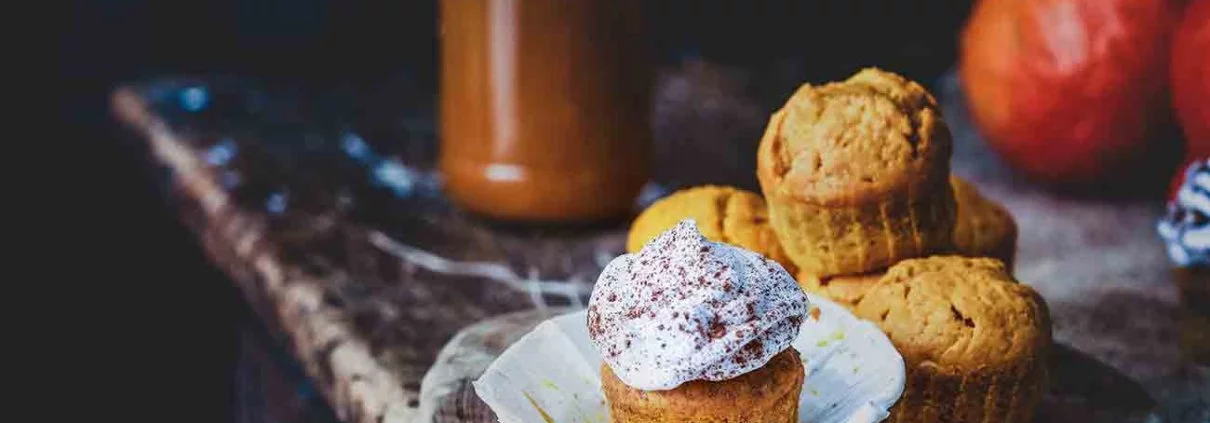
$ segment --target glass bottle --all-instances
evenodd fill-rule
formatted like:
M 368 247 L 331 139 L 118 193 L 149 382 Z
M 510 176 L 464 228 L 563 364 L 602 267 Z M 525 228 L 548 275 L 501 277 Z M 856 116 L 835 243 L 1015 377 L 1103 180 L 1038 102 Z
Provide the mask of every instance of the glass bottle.
M 456 204 L 476 214 L 507 220 L 538 221 L 589 221 L 625 215 L 631 210 L 640 189 L 649 177 L 651 69 L 642 34 L 641 0 L 440 0 L 440 166 L 447 193 Z

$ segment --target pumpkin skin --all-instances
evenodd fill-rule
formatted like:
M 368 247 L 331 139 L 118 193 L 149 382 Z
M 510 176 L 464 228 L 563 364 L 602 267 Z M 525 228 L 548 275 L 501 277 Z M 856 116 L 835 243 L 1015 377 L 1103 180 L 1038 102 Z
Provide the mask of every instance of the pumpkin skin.
M 1210 156 L 1210 0 L 1195 0 L 1190 2 L 1175 33 L 1172 46 L 1171 73 L 1171 82 L 1173 105 L 1177 119 L 1186 138 L 1186 156 L 1192 158 L 1202 158 Z
M 972 118 L 992 147 L 1005 162 L 1036 181 L 1065 186 L 1096 184 L 1119 174 L 1157 143 L 1172 143 L 1170 138 L 1153 137 L 1170 115 L 1167 96 L 1170 35 L 1177 20 L 1175 5 L 1164 0 L 979 0 L 961 34 L 959 72 Z

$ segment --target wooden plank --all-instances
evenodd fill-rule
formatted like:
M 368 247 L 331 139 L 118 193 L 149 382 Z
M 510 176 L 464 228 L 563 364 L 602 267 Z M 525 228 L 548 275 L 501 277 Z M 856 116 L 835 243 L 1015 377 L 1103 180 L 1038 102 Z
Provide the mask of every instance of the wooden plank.
M 140 136 L 157 162 L 169 171 L 182 218 L 191 224 L 212 260 L 230 274 L 258 313 L 291 349 L 342 421 L 414 421 L 420 404 L 420 382 L 444 344 L 463 327 L 504 312 L 582 305 L 599 268 L 621 250 L 626 222 L 613 222 L 590 228 L 523 228 L 502 226 L 466 216 L 443 201 L 432 171 L 431 94 L 402 92 L 392 96 L 401 112 L 390 120 L 366 121 L 324 99 L 263 89 L 228 80 L 162 80 L 122 87 L 113 95 L 113 108 L 120 121 Z M 1104 200 L 1058 195 L 1020 180 L 988 151 L 967 119 L 956 81 L 947 77 L 935 87 L 956 140 L 953 169 L 1012 210 L 1021 227 L 1016 275 L 1041 291 L 1052 309 L 1056 339 L 1076 353 L 1138 384 L 1156 402 L 1155 413 L 1173 422 L 1204 422 L 1210 414 L 1210 372 L 1179 342 L 1207 329 L 1183 299 L 1152 226 L 1164 206 L 1158 197 Z M 800 82 L 783 72 L 726 68 L 704 63 L 690 63 L 662 71 L 658 84 L 655 121 L 658 180 L 671 188 L 709 182 L 754 187 L 746 152 L 754 148 L 764 116 Z M 453 406 L 452 416 L 482 415 L 464 388 L 442 402 Z M 352 159 L 346 149 L 359 139 L 379 155 Z M 206 95 L 211 103 L 190 111 L 180 101 L 189 95 Z M 708 176 L 700 168 L 735 169 Z

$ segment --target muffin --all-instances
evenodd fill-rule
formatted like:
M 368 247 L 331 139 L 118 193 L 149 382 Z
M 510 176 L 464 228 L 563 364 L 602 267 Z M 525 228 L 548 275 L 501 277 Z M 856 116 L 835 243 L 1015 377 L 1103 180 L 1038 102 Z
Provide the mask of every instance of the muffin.
M 891 411 L 890 422 L 987 422 L 1002 423 L 1031 422 L 1036 407 L 1048 384 L 1047 357 L 1052 342 L 1049 312 L 1042 298 L 1031 287 L 1016 282 L 998 259 L 952 256 L 935 256 L 927 258 L 905 260 L 893 266 L 854 306 L 854 314 L 878 324 L 903 356 L 908 371 L 907 386 L 903 396 Z
M 758 148 L 757 176 L 769 208 L 770 223 L 788 257 L 803 271 L 822 276 L 865 273 L 886 267 L 902 259 L 923 256 L 952 248 L 952 234 L 955 218 L 955 201 L 948 181 L 950 170 L 951 136 L 933 97 L 921 86 L 895 74 L 875 69 L 864 69 L 847 80 L 820 86 L 802 85 L 771 118 Z
M 1017 229 L 1015 221 L 1004 207 L 982 196 L 972 184 L 956 176 L 952 176 L 951 180 L 957 205 L 957 219 L 954 231 L 955 253 L 970 257 L 989 257 L 1001 260 L 1009 270 L 1015 254 Z M 819 277 L 808 272 L 798 272 L 796 278 L 800 286 L 805 290 L 828 298 L 850 309 L 864 296 L 865 292 L 875 285 L 885 272 L 884 269 L 860 274 Z
M 881 271 L 855 275 L 843 275 L 827 277 L 818 277 L 805 272 L 799 272 L 796 278 L 801 288 L 807 292 L 825 297 L 851 310 L 864 296 L 869 289 L 877 284 L 885 272 Z
M 712 241 L 727 243 L 761 254 L 778 262 L 793 276 L 797 269 L 784 253 L 776 236 L 768 224 L 768 217 L 764 199 L 755 193 L 731 187 L 708 185 L 680 190 L 656 202 L 643 211 L 631 225 L 625 249 L 629 253 L 638 252 L 646 243 L 686 218 L 694 219 L 703 236 Z
M 950 180 L 957 206 L 956 221 L 953 233 L 954 246 L 957 252 L 963 255 L 973 257 L 991 257 L 1001 260 L 1010 271 L 1013 267 L 1015 257 L 1017 237 L 1017 226 L 1015 220 L 1005 207 L 983 196 L 974 185 L 957 176 L 951 176 Z
M 693 219 L 684 219 L 634 253 L 617 257 L 602 271 L 590 298 L 587 316 L 589 337 L 603 360 L 602 383 L 612 423 L 654 422 L 797 422 L 799 398 L 805 376 L 803 365 L 791 343 L 796 338 L 807 313 L 807 297 L 779 264 L 758 254 L 728 244 L 710 241 L 701 234 Z

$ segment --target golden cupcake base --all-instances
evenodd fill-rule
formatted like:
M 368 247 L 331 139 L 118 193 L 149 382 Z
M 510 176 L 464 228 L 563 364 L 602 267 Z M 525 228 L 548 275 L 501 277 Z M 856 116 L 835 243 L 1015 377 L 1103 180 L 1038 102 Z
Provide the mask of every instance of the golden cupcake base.
M 691 381 L 670 390 L 660 391 L 646 391 L 633 388 L 622 382 L 606 365 L 602 365 L 602 383 L 613 423 L 792 423 L 798 421 L 798 404 L 805 375 L 803 366 L 796 350 L 790 348 L 775 356 L 762 367 L 732 379 L 723 381 Z

